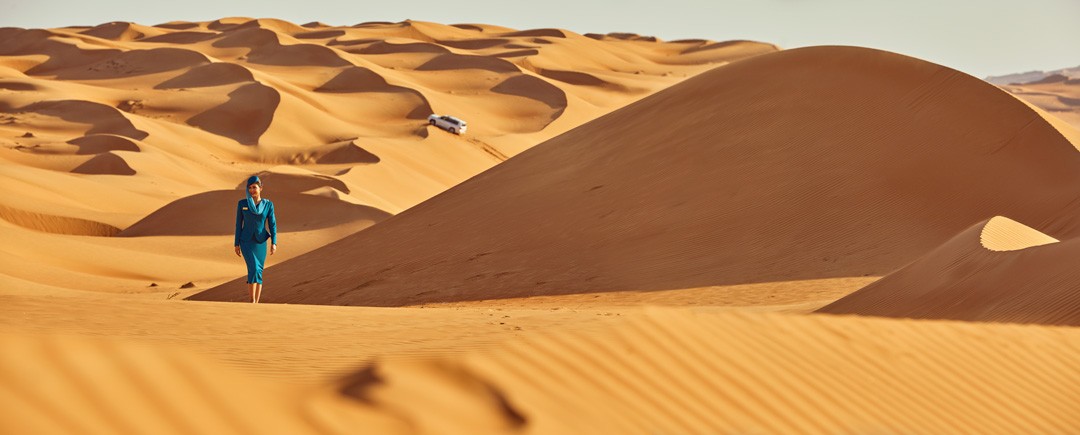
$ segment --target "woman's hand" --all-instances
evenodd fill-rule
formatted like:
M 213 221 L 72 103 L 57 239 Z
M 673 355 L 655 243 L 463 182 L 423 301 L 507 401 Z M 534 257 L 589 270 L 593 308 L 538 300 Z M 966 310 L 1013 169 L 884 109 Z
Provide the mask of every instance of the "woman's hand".
M 277 248 L 277 246 L 276 244 L 272 244 L 270 250 L 270 255 L 272 255 L 276 252 Z
M 238 256 L 242 256 L 241 254 L 241 250 L 239 245 L 235 245 L 237 246 L 234 246 L 235 254 Z

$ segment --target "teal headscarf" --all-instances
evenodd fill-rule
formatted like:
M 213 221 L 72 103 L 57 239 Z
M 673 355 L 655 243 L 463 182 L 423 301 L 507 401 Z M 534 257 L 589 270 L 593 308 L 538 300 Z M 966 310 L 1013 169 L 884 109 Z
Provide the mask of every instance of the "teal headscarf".
M 262 185 L 260 178 L 254 175 L 247 179 L 245 186 L 246 199 L 247 201 L 249 211 L 255 214 L 263 214 L 266 208 L 267 201 L 263 200 L 256 204 L 249 191 L 247 188 L 253 184 L 257 184 Z

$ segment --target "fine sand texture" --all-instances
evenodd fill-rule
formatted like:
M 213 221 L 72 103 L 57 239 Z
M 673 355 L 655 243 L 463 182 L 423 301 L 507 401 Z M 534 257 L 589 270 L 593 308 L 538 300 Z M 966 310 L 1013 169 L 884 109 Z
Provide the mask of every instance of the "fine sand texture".
M 52 433 L 189 432 L 244 433 L 353 433 L 360 428 L 385 433 L 881 433 L 1070 433 L 1080 426 L 1080 367 L 1080 333 L 1071 328 L 680 309 L 568 310 L 491 310 L 250 305 L 151 300 L 122 305 L 101 298 L 81 306 L 72 298 L 9 297 L 4 300 L 0 339 L 6 351 L 0 358 L 5 388 L 0 389 L 0 403 L 20 417 L 0 422 L 5 432 Z M 25 324 L 32 317 L 41 329 L 64 336 L 41 335 Z M 207 354 L 224 355 L 226 364 L 215 363 Z M 109 308 L 114 316 L 94 315 Z
M 892 53 L 853 47 L 812 47 L 756 56 L 701 74 L 550 140 L 364 232 L 268 269 L 287 290 L 266 296 L 270 302 L 391 306 L 622 291 L 646 291 L 885 275 L 913 261 L 974 223 L 1003 214 L 1063 240 L 1080 235 L 1080 151 L 1039 112 L 990 84 L 944 67 Z M 197 300 L 241 301 L 247 297 L 241 279 L 193 296 Z M 364 262 L 340 257 L 343 251 Z

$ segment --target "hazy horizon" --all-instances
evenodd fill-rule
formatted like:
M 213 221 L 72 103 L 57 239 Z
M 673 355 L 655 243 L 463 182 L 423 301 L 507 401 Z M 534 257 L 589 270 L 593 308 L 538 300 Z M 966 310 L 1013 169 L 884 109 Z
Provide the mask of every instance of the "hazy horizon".
M 913 0 L 902 4 L 880 1 L 829 0 L 779 0 L 745 1 L 671 0 L 663 2 L 646 2 L 641 0 L 578 2 L 559 0 L 510 6 L 494 0 L 476 0 L 456 3 L 425 0 L 371 4 L 345 4 L 316 0 L 275 4 L 246 0 L 225 3 L 202 0 L 191 0 L 168 7 L 159 3 L 128 0 L 100 0 L 95 2 L 45 1 L 0 4 L 0 27 L 45 28 L 93 25 L 114 21 L 128 21 L 151 26 L 170 21 L 208 21 L 233 16 L 282 19 L 299 24 L 318 21 L 333 25 L 350 25 L 371 21 L 400 21 L 409 19 L 449 24 L 466 23 L 492 24 L 520 29 L 555 27 L 582 33 L 628 32 L 654 36 L 667 40 L 694 38 L 717 40 L 745 39 L 771 43 L 786 48 L 820 45 L 854 45 L 887 50 L 941 64 L 981 78 L 1039 70 L 1048 71 L 1080 65 L 1075 43 L 1080 40 L 1080 0 L 1030 0 L 1021 5 L 1013 1 L 951 1 Z

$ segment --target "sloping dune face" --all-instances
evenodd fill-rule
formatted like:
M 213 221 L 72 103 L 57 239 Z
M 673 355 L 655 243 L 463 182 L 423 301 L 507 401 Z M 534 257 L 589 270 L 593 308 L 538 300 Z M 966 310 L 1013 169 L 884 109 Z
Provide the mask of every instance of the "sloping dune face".
M 112 235 L 141 221 L 142 225 L 122 235 L 217 235 L 231 230 L 231 210 L 196 209 L 191 215 L 208 221 L 164 229 L 151 225 L 150 214 L 170 203 L 168 219 L 181 219 L 204 193 L 221 202 L 246 176 L 283 165 L 317 176 L 334 178 L 337 184 L 326 189 L 294 192 L 275 200 L 295 221 L 282 226 L 301 232 L 330 231 L 310 242 L 326 243 L 344 235 L 345 216 L 380 217 L 402 211 L 538 143 L 684 79 L 732 61 L 777 50 L 769 44 L 740 41 L 738 50 L 684 55 L 685 43 L 601 41 L 560 30 L 525 32 L 494 26 L 451 26 L 426 22 L 370 23 L 354 26 L 298 25 L 275 19 L 226 18 L 209 22 L 171 22 L 152 27 L 126 22 L 54 29 L 0 28 L 0 177 L 2 214 L 0 232 L 34 230 L 18 237 L 44 238 L 39 246 L 68 244 L 63 234 Z M 142 291 L 162 276 L 130 269 L 132 262 L 119 262 L 108 273 L 136 277 L 142 282 L 112 282 L 126 292 Z M 455 115 L 469 122 L 468 136 L 453 135 L 429 125 L 427 117 L 434 113 Z M 569 70 L 595 78 L 606 86 L 553 79 L 536 71 Z M 47 224 L 31 225 L 18 216 L 51 216 Z M 11 268 L 20 271 L 34 262 L 27 253 Z M 87 242 L 115 247 L 122 243 L 103 238 Z M 193 271 L 193 281 L 223 281 Z M 506 56 L 527 46 L 530 55 Z M 266 196 L 275 199 L 275 186 L 270 182 Z M 157 271 L 168 265 L 146 265 Z
M 1076 266 L 1080 257 L 1080 238 L 1074 237 L 1061 241 L 1005 217 L 996 217 L 988 221 L 972 226 L 911 264 L 819 310 L 824 313 L 916 318 L 925 318 L 1080 326 L 1080 269 Z
M 652 290 L 820 278 L 883 275 L 908 263 L 978 221 L 1001 213 L 1061 239 L 1078 235 L 1080 152 L 1035 111 L 989 84 L 947 68 L 887 52 L 847 47 L 816 47 L 758 56 L 703 74 L 551 140 L 359 235 L 270 269 L 289 291 L 268 296 L 271 301 L 325 304 L 391 305 L 627 290 Z M 235 281 L 195 296 L 199 299 L 243 300 L 242 282 Z M 342 251 L 365 261 L 341 261 Z

